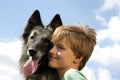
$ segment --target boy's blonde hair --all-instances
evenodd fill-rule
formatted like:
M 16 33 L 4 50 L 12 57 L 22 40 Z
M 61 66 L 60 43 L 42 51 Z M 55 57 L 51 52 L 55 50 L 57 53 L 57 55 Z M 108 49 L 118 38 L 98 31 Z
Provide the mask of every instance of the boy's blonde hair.
M 81 57 L 83 58 L 80 64 L 79 69 L 79 70 L 83 69 L 83 68 L 91 55 L 94 48 L 94 46 L 96 43 L 96 35 L 95 30 L 89 27 L 90 26 L 81 25 L 79 26 L 61 26 L 57 28 L 53 34 L 52 39 L 53 42 L 55 42 L 60 40 L 64 38 L 66 41 L 66 43 L 71 49 L 74 53 L 76 57 Z

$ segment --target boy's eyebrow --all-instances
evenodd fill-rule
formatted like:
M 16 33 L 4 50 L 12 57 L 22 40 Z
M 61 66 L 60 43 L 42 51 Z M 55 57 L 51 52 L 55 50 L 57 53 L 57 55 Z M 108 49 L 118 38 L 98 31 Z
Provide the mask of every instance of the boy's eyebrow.
M 66 47 L 61 43 L 56 43 L 56 46 L 62 47 Z
M 56 43 L 57 46 L 64 46 L 60 43 Z

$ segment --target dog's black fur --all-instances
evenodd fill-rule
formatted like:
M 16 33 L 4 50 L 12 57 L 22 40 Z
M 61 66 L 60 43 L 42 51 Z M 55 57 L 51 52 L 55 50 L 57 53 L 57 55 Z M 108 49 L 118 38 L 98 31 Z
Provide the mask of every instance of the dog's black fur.
M 49 25 L 45 27 L 42 23 L 39 11 L 37 10 L 36 9 L 29 19 L 27 24 L 22 35 L 23 44 L 22 53 L 21 57 L 19 61 L 20 66 L 20 70 L 22 74 L 24 73 L 23 68 L 24 64 L 27 62 L 30 57 L 32 57 L 32 60 L 41 59 L 39 62 L 39 67 L 38 67 L 36 72 L 30 76 L 25 76 L 24 74 L 25 80 L 58 80 L 58 76 L 56 70 L 49 67 L 48 64 L 48 54 L 47 56 L 48 51 L 52 48 L 53 45 L 51 41 L 50 42 L 52 34 L 55 29 L 56 27 L 57 29 L 57 27 L 62 25 L 62 22 L 59 14 L 56 14 L 52 20 L 51 21 Z

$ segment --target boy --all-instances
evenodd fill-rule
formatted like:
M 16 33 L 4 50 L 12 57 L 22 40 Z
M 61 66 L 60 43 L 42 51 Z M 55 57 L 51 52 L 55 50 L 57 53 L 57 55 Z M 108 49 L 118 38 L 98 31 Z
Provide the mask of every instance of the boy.
M 49 55 L 49 66 L 56 69 L 58 73 L 59 77 L 59 80 L 87 80 L 86 77 L 79 71 L 83 69 L 86 63 L 90 57 L 94 48 L 94 47 L 96 43 L 96 35 L 95 30 L 89 27 L 90 26 L 81 25 L 79 26 L 61 26 L 57 28 L 53 34 L 52 39 L 52 41 L 54 45 L 52 49 L 50 50 Z

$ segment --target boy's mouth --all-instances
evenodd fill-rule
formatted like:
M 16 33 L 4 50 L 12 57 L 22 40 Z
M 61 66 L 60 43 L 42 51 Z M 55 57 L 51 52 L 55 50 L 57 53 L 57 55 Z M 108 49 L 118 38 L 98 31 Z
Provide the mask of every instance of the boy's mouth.
M 55 60 L 59 59 L 58 56 L 54 55 L 49 55 L 49 60 Z

